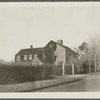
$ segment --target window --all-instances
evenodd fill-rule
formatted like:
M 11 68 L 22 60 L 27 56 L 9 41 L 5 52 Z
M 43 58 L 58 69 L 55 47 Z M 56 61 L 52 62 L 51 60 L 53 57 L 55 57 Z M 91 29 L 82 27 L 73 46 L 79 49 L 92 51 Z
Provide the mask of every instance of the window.
M 17 59 L 18 62 L 20 60 L 20 56 L 18 54 Z
M 32 60 L 32 55 L 29 55 L 29 60 Z
M 58 55 L 57 49 L 54 53 L 55 53 L 55 56 L 59 56 Z
M 27 60 L 27 55 L 24 55 L 24 60 Z
M 52 44 L 50 44 L 50 48 L 52 48 Z
M 53 48 L 54 44 L 52 42 L 50 45 L 50 48 Z

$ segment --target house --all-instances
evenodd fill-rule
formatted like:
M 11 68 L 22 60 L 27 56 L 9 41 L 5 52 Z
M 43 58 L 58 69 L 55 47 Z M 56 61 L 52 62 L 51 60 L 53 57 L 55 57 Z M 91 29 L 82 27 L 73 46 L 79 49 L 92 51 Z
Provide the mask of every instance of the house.
M 34 59 L 34 55 L 35 56 L 39 53 L 42 48 L 33 48 L 32 44 L 30 47 L 31 48 L 25 49 L 21 49 L 15 56 L 15 62 L 18 63 L 29 63 Z
M 65 64 L 70 63 L 74 63 L 76 59 L 77 61 L 78 57 L 78 53 L 74 51 L 68 47 L 63 45 L 63 41 L 61 40 L 57 40 L 59 41 L 55 42 L 51 40 L 45 47 L 41 48 L 33 48 L 32 45 L 30 49 L 23 49 L 18 52 L 15 56 L 15 61 L 18 62 L 30 62 L 34 65 L 48 64 L 52 64 L 59 65 L 63 63 Z

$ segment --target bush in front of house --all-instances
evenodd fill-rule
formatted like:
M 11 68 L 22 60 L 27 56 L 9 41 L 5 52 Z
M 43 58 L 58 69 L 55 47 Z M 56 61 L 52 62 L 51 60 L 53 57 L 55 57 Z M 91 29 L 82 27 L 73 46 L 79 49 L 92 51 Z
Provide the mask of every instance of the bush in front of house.
M 56 76 L 61 76 L 63 73 L 62 66 L 58 65 L 60 66 L 53 65 L 52 67 L 51 65 L 51 75 Z
M 63 69 L 61 65 L 55 66 L 57 65 L 52 65 L 48 64 L 39 66 L 23 65 L 24 64 L 20 65 L 22 64 L 10 64 L 12 65 L 8 64 L 10 65 L 5 64 L 1 64 L 0 67 L 0 84 L 6 84 L 19 83 L 32 81 L 43 80 L 47 79 L 51 79 L 51 76 L 62 76 L 63 74 Z M 69 64 L 65 65 L 65 74 L 72 74 L 72 66 L 71 64 L 67 65 Z M 77 73 L 77 68 L 75 64 L 75 73 Z
M 48 79 L 50 75 L 50 72 L 51 68 L 47 66 L 30 66 L 32 65 L 29 66 L 25 65 L 27 66 L 23 65 L 6 65 L 2 64 L 4 65 L 0 65 L 0 84 L 4 84 L 19 83 L 23 82 L 34 81 L 39 80 Z

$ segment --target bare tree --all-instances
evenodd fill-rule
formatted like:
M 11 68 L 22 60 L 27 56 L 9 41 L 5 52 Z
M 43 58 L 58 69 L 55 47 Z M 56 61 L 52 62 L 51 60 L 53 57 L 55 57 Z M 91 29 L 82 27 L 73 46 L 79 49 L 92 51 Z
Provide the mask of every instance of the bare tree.
M 81 62 L 82 61 L 82 64 L 85 64 L 85 66 L 84 67 L 86 68 L 86 70 L 89 69 L 89 72 L 90 72 L 90 59 L 89 59 L 89 48 L 88 48 L 88 44 L 86 42 L 83 42 L 78 48 L 79 55 L 81 55 L 79 57 Z M 89 66 L 89 68 L 86 68 L 87 66 L 86 67 L 87 63 L 88 63 Z M 85 71 L 85 70 L 84 71 Z
M 95 72 L 98 70 L 100 70 L 100 35 L 98 34 L 94 34 L 88 38 L 86 42 L 84 42 L 79 46 L 78 51 L 80 55 L 80 60 L 84 62 L 88 62 L 88 64 L 89 74 L 91 71 L 91 67 L 93 67 Z
M 94 71 L 96 72 L 99 67 L 100 63 L 100 35 L 94 34 L 93 36 L 89 37 L 87 43 L 88 41 L 88 56 L 89 66 L 89 70 L 92 64 L 94 67 Z

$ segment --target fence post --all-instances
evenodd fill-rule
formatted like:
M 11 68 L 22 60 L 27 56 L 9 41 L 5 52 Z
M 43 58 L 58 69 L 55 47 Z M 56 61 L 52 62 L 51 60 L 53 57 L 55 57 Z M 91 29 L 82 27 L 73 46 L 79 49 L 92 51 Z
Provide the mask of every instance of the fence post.
M 65 73 L 64 62 L 62 63 L 63 75 L 64 77 Z
M 72 64 L 72 75 L 74 75 L 74 64 Z

